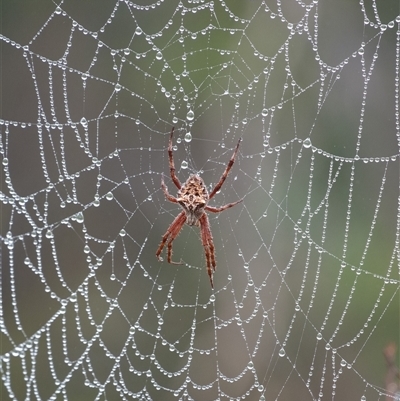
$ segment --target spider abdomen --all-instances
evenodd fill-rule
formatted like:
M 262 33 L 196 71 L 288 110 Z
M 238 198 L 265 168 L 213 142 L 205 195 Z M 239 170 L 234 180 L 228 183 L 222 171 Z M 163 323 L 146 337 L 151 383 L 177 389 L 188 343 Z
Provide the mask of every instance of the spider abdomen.
M 199 176 L 193 173 L 187 180 L 178 192 L 178 196 L 177 199 L 179 203 L 184 210 L 186 215 L 186 223 L 191 226 L 198 225 L 199 218 L 203 215 L 206 204 L 207 205 L 209 198 L 208 192 L 206 188 L 203 179 Z

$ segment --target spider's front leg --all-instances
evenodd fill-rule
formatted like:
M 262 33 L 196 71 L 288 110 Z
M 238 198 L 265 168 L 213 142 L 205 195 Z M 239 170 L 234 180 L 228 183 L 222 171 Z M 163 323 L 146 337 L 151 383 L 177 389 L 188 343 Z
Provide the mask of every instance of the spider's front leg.
M 172 243 L 178 235 L 184 224 L 186 220 L 186 215 L 183 210 L 174 220 L 168 228 L 167 231 L 162 238 L 162 240 L 156 252 L 156 256 L 159 261 L 160 259 L 160 255 L 166 243 L 168 240 L 167 249 L 168 247 L 167 258 L 168 263 L 173 264 L 182 264 L 182 261 L 178 262 L 172 262 Z
M 203 246 L 205 251 L 207 267 L 207 271 L 209 276 L 211 287 L 214 288 L 213 283 L 213 272 L 216 270 L 215 251 L 212 234 L 210 228 L 208 217 L 205 212 L 199 219 L 201 232 L 201 237 Z

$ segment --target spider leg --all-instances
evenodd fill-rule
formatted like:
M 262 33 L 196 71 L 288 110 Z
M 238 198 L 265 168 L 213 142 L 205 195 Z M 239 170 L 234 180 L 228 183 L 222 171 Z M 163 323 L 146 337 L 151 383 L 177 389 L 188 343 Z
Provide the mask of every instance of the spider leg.
M 239 200 L 235 202 L 231 203 L 230 203 L 220 207 L 216 207 L 206 206 L 205 209 L 213 213 L 218 213 L 223 211 L 236 205 L 237 204 L 242 202 L 244 200 L 242 199 Z
M 172 243 L 179 233 L 186 220 L 186 216 L 184 210 L 178 214 L 178 215 L 173 221 L 168 228 L 166 232 L 162 238 L 162 240 L 156 252 L 156 256 L 160 261 L 160 255 L 164 247 L 166 242 L 168 241 L 167 248 L 168 246 L 168 252 L 167 257 L 168 263 L 173 264 L 182 264 L 182 262 L 174 262 L 171 260 L 172 256 Z
M 174 130 L 174 128 L 173 126 L 170 135 L 168 150 L 169 160 L 169 165 L 171 178 L 174 183 L 178 189 L 181 189 L 181 185 L 182 186 L 179 180 L 175 174 L 175 168 L 173 156 L 172 142 Z
M 209 222 L 206 212 L 199 218 L 201 233 L 201 237 L 203 246 L 205 251 L 207 266 L 207 271 L 209 276 L 211 287 L 214 288 L 213 283 L 213 272 L 216 270 L 215 251 L 212 234 L 210 228 Z
M 166 198 L 171 202 L 174 203 L 179 203 L 177 199 L 173 196 L 169 194 L 168 190 L 164 182 L 164 177 L 162 174 L 161 185 Z
M 230 160 L 229 161 L 227 166 L 219 181 L 216 185 L 212 191 L 209 196 L 209 200 L 210 199 L 219 191 L 227 177 L 228 174 L 234 163 L 238 150 L 240 143 L 242 138 L 239 138 L 239 139 L 233 154 Z

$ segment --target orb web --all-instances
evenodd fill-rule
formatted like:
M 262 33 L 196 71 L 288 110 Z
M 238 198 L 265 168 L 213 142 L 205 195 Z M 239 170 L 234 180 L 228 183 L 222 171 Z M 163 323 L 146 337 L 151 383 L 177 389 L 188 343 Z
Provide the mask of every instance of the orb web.
M 103 0 L 95 2 L 39 2 L 22 8 L 12 2 L 3 4 L 1 44 L 2 79 L 0 124 L 1 186 L 1 382 L 3 399 L 122 399 L 339 400 L 348 399 L 373 400 L 396 399 L 397 383 L 390 375 L 396 367 L 396 347 L 399 337 L 399 16 L 396 2 L 309 2 L 223 1 L 141 2 Z M 210 217 L 217 258 L 213 291 L 210 287 L 198 228 L 185 226 L 174 242 L 174 255 L 184 265 L 171 265 L 154 257 L 162 236 L 181 208 L 165 199 L 161 186 L 162 174 L 172 195 L 176 193 L 169 175 L 167 147 L 171 126 L 175 126 L 175 172 L 183 183 L 192 172 L 200 174 L 210 190 L 219 180 L 239 137 L 243 138 L 238 156 L 224 185 L 209 204 L 216 207 L 244 198 L 240 205 Z

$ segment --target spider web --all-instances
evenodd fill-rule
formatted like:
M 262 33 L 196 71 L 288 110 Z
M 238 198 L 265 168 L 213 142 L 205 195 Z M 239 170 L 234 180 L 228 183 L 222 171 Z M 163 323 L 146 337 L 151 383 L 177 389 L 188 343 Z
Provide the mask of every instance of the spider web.
M 36 400 L 228 399 L 237 400 L 396 400 L 397 382 L 389 377 L 382 352 L 389 343 L 399 343 L 399 147 L 400 129 L 399 112 L 400 22 L 398 1 L 201 1 L 48 1 L 2 1 L 1 25 L 1 224 L 1 399 Z M 179 179 L 184 182 L 190 173 L 200 173 L 209 189 L 218 182 L 239 137 L 243 137 L 238 157 L 222 189 L 209 204 L 215 207 L 244 198 L 243 203 L 210 218 L 217 260 L 213 291 L 210 287 L 198 228 L 185 226 L 174 243 L 174 258 L 185 262 L 180 266 L 156 261 L 155 252 L 161 238 L 180 209 L 165 199 L 160 182 L 163 173 L 171 195 L 177 193 L 168 171 L 168 135 L 173 125 L 175 129 L 174 155 Z

